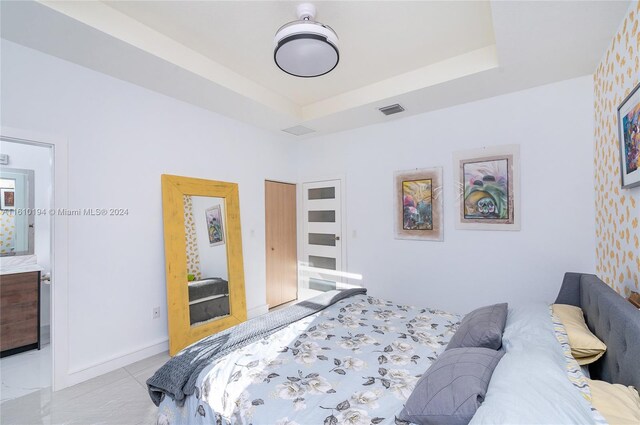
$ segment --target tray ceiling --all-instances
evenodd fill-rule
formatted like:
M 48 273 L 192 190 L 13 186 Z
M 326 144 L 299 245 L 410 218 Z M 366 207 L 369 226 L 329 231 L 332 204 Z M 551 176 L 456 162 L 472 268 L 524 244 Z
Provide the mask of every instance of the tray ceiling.
M 300 79 L 281 72 L 273 62 L 273 36 L 280 25 L 295 19 L 295 1 L 130 1 L 80 2 L 62 1 L 22 2 L 2 1 L 2 37 L 236 119 L 274 130 L 300 125 L 314 129 L 317 134 L 371 124 L 592 73 L 631 3 L 627 2 L 519 2 L 343 1 L 317 2 L 317 20 L 332 26 L 340 38 L 341 62 L 332 73 L 313 79 Z M 400 102 L 407 110 L 395 116 L 384 117 L 376 108 Z

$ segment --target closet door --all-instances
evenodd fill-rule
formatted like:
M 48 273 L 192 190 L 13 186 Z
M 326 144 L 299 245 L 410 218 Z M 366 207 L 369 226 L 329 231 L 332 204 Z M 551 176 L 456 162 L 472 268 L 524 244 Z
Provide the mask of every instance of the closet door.
M 266 266 L 267 288 L 267 302 L 270 308 L 297 299 L 297 248 L 296 225 L 296 188 L 294 184 L 266 181 L 265 185 L 266 235 Z

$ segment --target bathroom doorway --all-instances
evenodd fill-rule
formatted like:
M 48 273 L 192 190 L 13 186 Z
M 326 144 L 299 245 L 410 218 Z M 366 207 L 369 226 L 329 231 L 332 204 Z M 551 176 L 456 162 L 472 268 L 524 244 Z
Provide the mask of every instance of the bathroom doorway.
M 30 393 L 52 387 L 52 353 L 51 346 L 52 302 L 51 279 L 53 264 L 53 228 L 55 212 L 53 200 L 54 180 L 54 158 L 52 145 L 24 140 L 2 137 L 0 141 L 0 300 L 2 304 L 0 311 L 0 375 L 2 380 L 1 403 L 23 397 Z

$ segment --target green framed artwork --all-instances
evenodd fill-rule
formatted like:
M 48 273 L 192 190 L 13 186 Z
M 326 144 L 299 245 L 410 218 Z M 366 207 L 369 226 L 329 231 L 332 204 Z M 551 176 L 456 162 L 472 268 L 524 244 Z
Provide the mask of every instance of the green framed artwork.
M 220 205 L 216 205 L 205 210 L 205 213 L 207 225 L 207 229 L 209 238 L 210 246 L 214 246 L 224 244 L 224 227 L 223 220 Z
M 455 228 L 461 229 L 482 230 L 520 230 L 519 175 L 519 145 L 505 145 L 458 152 L 454 153 L 454 171 L 457 177 L 458 198 L 459 202 Z

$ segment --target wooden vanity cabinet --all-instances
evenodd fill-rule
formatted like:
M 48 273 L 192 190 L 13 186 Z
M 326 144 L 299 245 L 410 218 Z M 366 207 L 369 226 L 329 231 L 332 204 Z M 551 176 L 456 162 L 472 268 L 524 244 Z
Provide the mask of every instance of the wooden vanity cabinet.
M 0 276 L 0 357 L 3 357 L 34 349 L 40 349 L 40 271 L 35 271 L 4 275 Z

